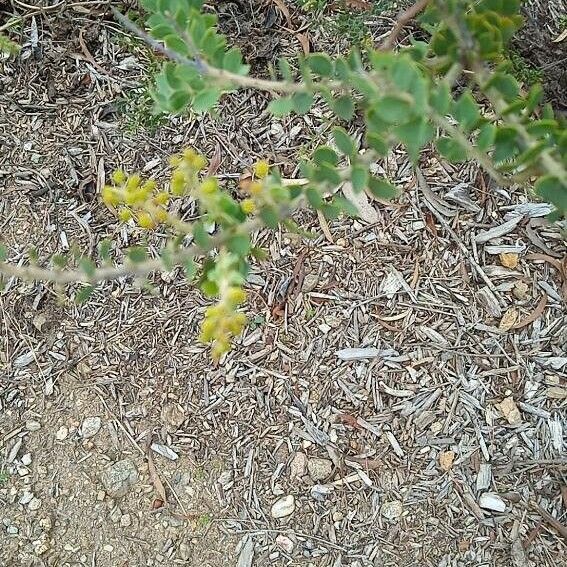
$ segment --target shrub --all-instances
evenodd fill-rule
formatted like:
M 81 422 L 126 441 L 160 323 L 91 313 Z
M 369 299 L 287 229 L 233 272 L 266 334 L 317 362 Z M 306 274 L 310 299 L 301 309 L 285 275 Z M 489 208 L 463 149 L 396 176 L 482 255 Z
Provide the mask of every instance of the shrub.
M 395 198 L 398 189 L 387 179 L 370 173 L 370 165 L 385 155 L 395 145 L 402 144 L 413 161 L 417 162 L 423 149 L 434 144 L 441 155 L 451 162 L 474 160 L 501 185 L 523 185 L 532 188 L 539 197 L 555 205 L 555 220 L 567 213 L 567 136 L 564 119 L 555 117 L 551 108 L 541 104 L 543 92 L 538 84 L 522 95 L 518 82 L 501 62 L 509 41 L 520 25 L 519 0 L 422 0 L 403 13 L 384 45 L 367 52 L 364 61 L 356 50 L 344 57 L 332 58 L 321 52 L 298 57 L 293 63 L 282 58 L 272 79 L 252 77 L 238 49 L 229 47 L 226 38 L 218 32 L 214 15 L 203 11 L 203 0 L 142 0 L 148 14 L 148 33 L 115 11 L 116 16 L 126 27 L 169 58 L 156 78 L 153 96 L 158 109 L 166 113 L 207 112 L 220 103 L 223 94 L 241 88 L 259 89 L 275 94 L 268 108 L 276 116 L 308 113 L 316 100 L 326 104 L 335 117 L 332 146 L 321 144 L 301 166 L 306 184 L 284 184 L 278 171 L 263 161 L 257 163 L 243 199 L 237 199 L 213 177 L 202 175 L 207 161 L 192 149 L 172 158 L 170 182 L 160 187 L 152 180 L 119 171 L 114 174 L 112 184 L 104 188 L 102 199 L 122 222 L 134 223 L 149 231 L 160 225 L 170 231 L 171 239 L 158 258 L 149 258 L 145 249 L 130 248 L 127 263 L 116 267 L 110 260 L 108 242 L 101 247 L 98 265 L 91 259 L 54 257 L 45 268 L 32 261 L 25 267 L 18 267 L 7 260 L 8 250 L 0 250 L 0 270 L 16 277 L 53 281 L 61 285 L 77 282 L 85 284 L 76 295 L 78 301 L 86 300 L 97 282 L 129 273 L 142 278 L 152 271 L 183 266 L 189 279 L 196 278 L 203 293 L 220 298 L 217 303 L 206 311 L 200 339 L 212 343 L 213 355 L 220 356 L 246 322 L 238 309 L 245 299 L 243 288 L 250 256 L 262 254 L 251 246 L 250 233 L 261 225 L 276 228 L 297 207 L 307 205 L 331 217 L 356 211 L 351 203 L 340 197 L 326 197 L 341 181 L 350 180 L 355 191 L 368 190 L 382 199 Z M 403 24 L 424 8 L 419 20 L 430 41 L 416 41 L 396 51 L 391 49 Z M 201 219 L 189 224 L 171 212 L 170 201 L 189 198 L 197 203 Z M 366 151 L 362 154 L 344 127 L 356 115 L 364 118 Z M 219 228 L 213 236 L 205 228 L 213 222 Z M 191 246 L 184 246 L 187 236 L 193 240 Z

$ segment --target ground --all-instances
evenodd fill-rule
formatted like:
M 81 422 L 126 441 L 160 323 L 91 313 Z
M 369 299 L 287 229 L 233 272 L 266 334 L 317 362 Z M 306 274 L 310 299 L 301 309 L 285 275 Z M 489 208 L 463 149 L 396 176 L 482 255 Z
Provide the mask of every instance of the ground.
M 546 223 L 545 208 L 530 203 L 529 194 L 494 187 L 474 165 L 456 168 L 427 153 L 416 174 L 400 150 L 378 165 L 405 190 L 396 204 L 368 203 L 365 219 L 342 219 L 327 224 L 306 211 L 295 219 L 316 238 L 307 239 L 282 229 L 254 236 L 269 252 L 269 260 L 254 265 L 249 281 L 249 327 L 230 354 L 217 365 L 195 337 L 207 301 L 176 272 L 153 276 L 154 292 L 139 290 L 127 279 L 105 285 L 82 307 L 60 300 L 52 287 L 10 281 L 0 296 L 0 566 L 142 567 L 154 565 L 251 566 L 275 565 L 352 566 L 565 566 L 566 544 L 557 531 L 566 525 L 565 455 L 567 347 L 565 245 L 557 226 Z M 0 82 L 0 231 L 15 263 L 34 245 L 44 256 L 77 245 L 92 252 L 103 238 L 112 237 L 120 248 L 144 240 L 142 233 L 119 226 L 95 195 L 117 164 L 163 178 L 171 152 L 193 144 L 217 163 L 219 177 L 230 184 L 258 157 L 267 157 L 292 177 L 298 149 L 327 133 L 324 115 L 274 121 L 262 113 L 269 96 L 240 92 L 225 100 L 216 118 L 159 121 L 152 117 L 143 86 L 147 69 L 159 63 L 118 28 L 102 4 L 85 2 L 33 11 L 17 0 L 14 5 L 24 15 L 22 42 L 38 27 L 38 47 L 25 45 L 22 59 L 4 60 Z M 307 29 L 294 9 L 290 27 L 280 3 L 219 3 L 221 22 L 262 73 L 274 56 L 325 41 L 316 27 Z M 387 29 L 378 17 L 369 22 L 377 38 Z M 515 218 L 498 237 L 486 232 Z M 156 234 L 150 244 L 159 248 L 164 235 Z

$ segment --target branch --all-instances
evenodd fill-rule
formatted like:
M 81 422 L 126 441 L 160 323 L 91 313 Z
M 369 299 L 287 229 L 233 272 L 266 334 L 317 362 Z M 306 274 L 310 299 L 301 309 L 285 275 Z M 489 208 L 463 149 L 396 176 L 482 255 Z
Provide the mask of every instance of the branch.
M 427 7 L 429 0 L 420 0 L 408 8 L 399 15 L 390 34 L 383 42 L 380 46 L 380 49 L 385 50 L 392 50 L 399 35 L 407 23 L 413 19 Z
M 294 83 L 285 81 L 275 81 L 240 75 L 211 66 L 200 58 L 190 59 L 168 48 L 160 42 L 156 40 L 115 8 L 111 7 L 112 12 L 116 19 L 128 30 L 148 44 L 155 50 L 161 53 L 173 61 L 195 68 L 202 74 L 221 84 L 233 83 L 243 88 L 250 88 L 258 90 L 291 94 L 308 90 L 318 89 L 317 85 L 336 91 L 342 91 L 346 89 L 340 81 L 321 81 L 309 87 L 303 82 Z
M 135 276 L 140 277 L 145 276 L 151 272 L 163 270 L 164 266 L 161 257 L 138 263 L 125 263 L 121 265 L 104 267 L 95 269 L 94 273 L 90 276 L 80 269 L 64 270 L 59 270 L 34 266 L 19 266 L 6 262 L 0 262 L 0 272 L 9 277 L 15 277 L 24 281 L 37 281 L 50 282 L 62 285 L 73 283 L 88 283 L 92 284 L 115 279 L 125 276 Z M 168 259 L 174 266 L 182 265 L 187 261 L 228 243 L 234 233 L 228 234 L 221 233 L 211 238 L 209 248 L 203 248 L 194 244 L 189 247 L 174 251 Z M 252 219 L 240 227 L 244 233 L 249 233 L 261 227 L 262 223 L 257 219 Z

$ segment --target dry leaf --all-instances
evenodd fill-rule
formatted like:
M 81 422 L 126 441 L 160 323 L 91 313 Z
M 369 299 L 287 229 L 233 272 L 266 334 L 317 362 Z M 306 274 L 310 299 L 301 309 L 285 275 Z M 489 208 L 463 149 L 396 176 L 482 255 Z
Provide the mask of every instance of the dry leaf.
M 508 396 L 502 400 L 503 401 L 496 405 L 497 409 L 500 411 L 509 424 L 514 426 L 521 424 L 522 420 L 520 412 L 516 405 L 512 396 Z
M 514 329 L 522 328 L 532 323 L 538 319 L 543 313 L 547 304 L 547 295 L 543 294 L 538 304 L 535 309 L 531 314 L 514 325 Z
M 567 28 L 565 28 L 561 33 L 561 34 L 554 39 L 552 41 L 556 43 L 560 42 L 566 39 L 567 37 Z
M 295 33 L 296 36 L 301 45 L 303 51 L 306 56 L 310 53 L 310 41 L 309 37 L 307 33 Z
M 332 244 L 334 244 L 334 241 L 331 233 L 326 219 L 323 213 L 319 210 L 317 210 L 317 214 L 320 225 L 323 233 L 328 241 Z
M 439 462 L 442 470 L 447 471 L 451 470 L 456 455 L 454 451 L 442 451 L 439 456 Z
M 501 253 L 499 257 L 501 263 L 504 267 L 513 269 L 517 267 L 519 257 L 517 253 Z
M 500 322 L 499 327 L 500 330 L 505 331 L 512 329 L 518 320 L 518 311 L 513 307 L 507 310 L 504 314 Z
M 567 399 L 567 388 L 565 388 L 558 386 L 554 386 L 549 388 L 548 388 L 546 393 L 547 397 L 554 399 Z
M 148 449 L 147 456 L 148 470 L 151 481 L 155 489 L 158 496 L 154 502 L 154 507 L 157 501 L 161 501 L 162 503 L 160 507 L 167 504 L 167 498 L 165 488 L 158 474 L 154 464 L 152 456 L 150 451 Z
M 222 162 L 222 150 L 220 144 L 217 142 L 213 156 L 209 164 L 207 171 L 207 176 L 213 176 L 218 170 Z
M 286 20 L 287 24 L 287 26 L 291 29 L 293 29 L 291 17 L 289 10 L 285 4 L 283 0 L 272 0 L 273 2 L 277 7 L 283 14 Z
M 366 193 L 362 191 L 355 193 L 350 182 L 345 182 L 342 186 L 342 190 L 344 197 L 353 203 L 357 208 L 360 218 L 371 224 L 378 222 L 379 218 L 376 209 L 371 204 Z

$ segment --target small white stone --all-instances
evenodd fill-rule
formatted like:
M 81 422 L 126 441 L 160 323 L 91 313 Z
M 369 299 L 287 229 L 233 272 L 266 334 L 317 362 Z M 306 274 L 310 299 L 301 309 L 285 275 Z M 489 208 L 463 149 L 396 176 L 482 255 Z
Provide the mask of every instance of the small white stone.
M 113 546 L 109 544 L 105 544 L 103 547 L 103 550 L 110 553 L 111 552 L 115 549 L 114 548 Z
M 381 514 L 386 518 L 391 520 L 399 518 L 402 514 L 403 510 L 402 502 L 395 500 L 388 502 L 384 503 L 381 508 Z
M 82 438 L 87 439 L 95 436 L 99 431 L 101 427 L 102 423 L 101 418 L 97 416 L 85 418 L 81 426 L 80 430 L 80 434 Z
M 30 492 L 26 490 L 23 493 L 19 500 L 19 504 L 26 505 L 31 502 L 31 501 L 34 497 L 33 493 Z
M 24 466 L 28 466 L 31 464 L 32 460 L 31 454 L 30 453 L 24 454 L 21 459 L 21 461 Z
M 486 492 L 488 493 L 484 493 L 480 496 L 479 503 L 480 507 L 485 509 L 492 510 L 498 512 L 504 512 L 506 509 L 506 505 L 500 496 L 494 493 Z
M 14 535 L 18 534 L 18 530 L 19 531 L 17 527 L 13 525 L 9 525 L 6 530 L 9 535 Z
M 28 509 L 34 511 L 38 510 L 41 506 L 41 500 L 35 497 L 29 502 L 28 507 Z
M 31 432 L 37 431 L 41 428 L 41 424 L 37 421 L 33 420 L 29 420 L 27 421 L 26 422 L 26 429 Z
M 278 535 L 275 540 L 278 547 L 284 551 L 288 554 L 292 554 L 294 547 L 294 542 L 289 538 L 283 535 Z
M 61 441 L 62 441 L 68 437 L 69 431 L 67 427 L 65 426 L 61 426 L 57 431 L 55 436 L 56 440 Z
M 271 513 L 272 517 L 277 518 L 281 518 L 286 517 L 292 514 L 295 510 L 295 499 L 293 495 L 289 495 L 281 498 L 274 503 L 271 509 Z

